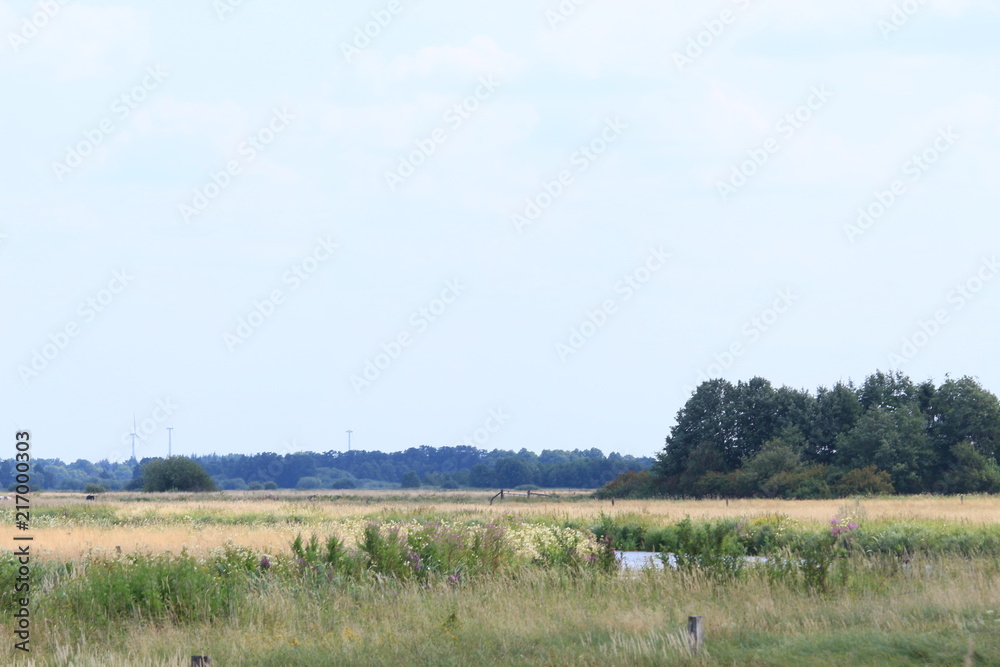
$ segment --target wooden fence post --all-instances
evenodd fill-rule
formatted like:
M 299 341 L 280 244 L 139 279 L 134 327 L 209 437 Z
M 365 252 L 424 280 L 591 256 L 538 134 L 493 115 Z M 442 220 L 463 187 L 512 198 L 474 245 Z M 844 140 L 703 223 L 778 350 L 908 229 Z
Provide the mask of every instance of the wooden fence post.
M 688 621 L 688 641 L 691 651 L 695 653 L 699 652 L 702 646 L 703 638 L 703 621 L 701 616 L 689 616 Z

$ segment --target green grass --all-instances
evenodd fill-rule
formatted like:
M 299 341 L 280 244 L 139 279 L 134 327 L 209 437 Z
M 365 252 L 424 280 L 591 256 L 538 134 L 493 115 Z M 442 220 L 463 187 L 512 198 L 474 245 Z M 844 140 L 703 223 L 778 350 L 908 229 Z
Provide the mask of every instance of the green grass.
M 372 521 L 356 544 L 335 539 L 337 525 L 299 504 L 272 513 L 243 512 L 221 517 L 193 506 L 187 515 L 133 516 L 103 506 L 45 508 L 42 519 L 62 525 L 163 525 L 214 520 L 224 525 L 270 525 L 288 509 L 302 520 L 302 536 L 292 548 L 277 544 L 265 564 L 261 553 L 232 544 L 206 555 L 97 552 L 70 563 L 47 559 L 33 561 L 32 656 L 36 665 L 184 665 L 192 654 L 208 654 L 217 665 L 709 665 L 963 665 L 1000 665 L 1000 552 L 997 527 L 938 521 L 859 520 L 858 527 L 833 536 L 829 526 L 794 522 L 778 515 L 706 521 L 663 522 L 637 513 L 581 522 L 558 513 L 522 520 L 511 512 L 490 518 L 474 512 L 439 514 L 423 504 L 387 510 L 359 506 L 357 516 Z M 680 555 L 684 568 L 618 574 L 609 570 L 609 561 L 584 557 L 576 534 L 542 527 L 589 529 L 624 546 L 655 545 Z M 9 637 L 16 561 L 0 552 L 0 627 Z M 690 654 L 684 633 L 688 615 L 703 615 L 706 631 L 704 652 Z M 508 544 L 516 529 L 539 543 L 534 551 Z M 0 643 L 0 664 L 19 664 L 10 641 Z M 764 566 L 743 563 L 745 553 L 771 556 Z

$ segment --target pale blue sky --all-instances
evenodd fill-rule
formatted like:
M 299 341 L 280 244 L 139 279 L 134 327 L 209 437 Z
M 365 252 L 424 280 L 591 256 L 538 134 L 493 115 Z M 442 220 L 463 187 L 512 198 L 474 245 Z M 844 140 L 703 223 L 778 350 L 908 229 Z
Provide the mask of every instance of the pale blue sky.
M 170 422 L 177 454 L 342 449 L 352 428 L 354 447 L 385 450 L 471 442 L 490 449 L 598 448 L 644 456 L 657 452 L 692 386 L 705 377 L 751 378 L 810 389 L 897 366 L 918 380 L 973 374 L 994 393 L 1000 391 L 1000 356 L 995 352 L 1000 295 L 995 191 L 1000 177 L 999 3 L 974 0 L 804 2 L 785 0 L 696 3 L 586 0 L 556 23 L 560 2 L 471 3 L 454 1 L 286 2 L 189 0 L 172 3 L 0 2 L 3 157 L 0 167 L 1 403 L 6 428 L 32 428 L 37 456 L 123 458 L 134 412 L 144 436 L 138 455 L 164 454 Z M 371 42 L 348 62 L 343 52 L 375 14 Z M 483 438 L 492 411 L 503 411 L 503 424 Z M 857 225 L 859 207 L 877 214 L 883 214 Z M 404 174 L 391 190 L 385 173 Z

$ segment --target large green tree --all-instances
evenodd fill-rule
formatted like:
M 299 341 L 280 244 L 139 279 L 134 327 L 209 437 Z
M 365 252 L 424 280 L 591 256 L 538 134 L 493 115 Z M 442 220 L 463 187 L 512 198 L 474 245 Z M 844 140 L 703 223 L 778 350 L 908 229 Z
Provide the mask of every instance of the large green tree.
M 177 491 L 216 491 L 216 485 L 204 468 L 196 462 L 186 457 L 175 456 L 164 459 L 152 459 L 142 465 L 141 469 L 142 489 L 148 492 Z

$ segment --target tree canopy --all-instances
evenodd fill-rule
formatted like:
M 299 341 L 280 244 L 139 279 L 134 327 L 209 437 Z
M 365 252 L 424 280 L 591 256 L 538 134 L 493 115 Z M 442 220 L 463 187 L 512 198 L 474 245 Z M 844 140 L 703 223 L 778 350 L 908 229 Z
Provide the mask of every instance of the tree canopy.
M 734 384 L 720 378 L 701 383 L 677 414 L 676 421 L 653 467 L 652 487 L 667 495 L 706 496 L 826 497 L 863 491 L 886 493 L 1000 491 L 1000 468 L 996 465 L 1000 446 L 1000 401 L 973 378 L 947 379 L 939 387 L 928 381 L 917 385 L 901 372 L 887 373 L 878 371 L 857 387 L 850 382 L 819 388 L 815 393 L 786 387 L 775 389 L 768 380 L 759 377 Z
M 216 491 L 216 484 L 201 465 L 187 457 L 175 456 L 165 459 L 153 459 L 144 464 L 140 469 L 143 491 L 150 492 L 177 491 Z

